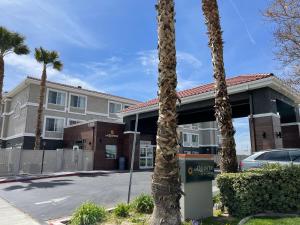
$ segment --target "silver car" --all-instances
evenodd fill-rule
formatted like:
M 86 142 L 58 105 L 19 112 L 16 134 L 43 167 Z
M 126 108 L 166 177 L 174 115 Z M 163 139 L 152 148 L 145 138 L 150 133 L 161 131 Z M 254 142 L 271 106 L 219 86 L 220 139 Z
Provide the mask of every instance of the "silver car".
M 240 162 L 240 168 L 242 171 L 247 170 L 253 168 L 259 168 L 267 164 L 273 164 L 277 163 L 281 165 L 292 165 L 290 164 L 300 165 L 300 149 L 274 149 L 270 150 L 262 151 L 257 152 L 250 156 Z

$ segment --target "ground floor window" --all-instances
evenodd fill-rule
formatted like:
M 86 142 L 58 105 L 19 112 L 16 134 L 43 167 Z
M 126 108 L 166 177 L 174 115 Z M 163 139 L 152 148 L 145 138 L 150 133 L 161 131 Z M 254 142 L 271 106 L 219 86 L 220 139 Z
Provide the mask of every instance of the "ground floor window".
M 117 155 L 117 146 L 115 145 L 106 145 L 105 148 L 105 158 L 110 159 L 116 159 Z
M 153 168 L 153 146 L 141 146 L 140 149 L 140 153 L 139 164 L 141 169 L 146 168 Z
M 55 132 L 63 132 L 64 124 L 64 119 L 62 118 L 46 118 L 46 125 L 45 129 L 46 131 Z

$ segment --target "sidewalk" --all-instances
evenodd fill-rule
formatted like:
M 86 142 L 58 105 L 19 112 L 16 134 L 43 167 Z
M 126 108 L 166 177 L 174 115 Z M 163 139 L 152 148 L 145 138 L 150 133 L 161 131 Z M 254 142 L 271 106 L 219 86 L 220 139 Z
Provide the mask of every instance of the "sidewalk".
M 0 198 L 0 224 L 3 225 L 40 225 L 39 223 L 34 220 L 28 215 L 22 212 L 18 209 L 14 207 L 4 200 Z

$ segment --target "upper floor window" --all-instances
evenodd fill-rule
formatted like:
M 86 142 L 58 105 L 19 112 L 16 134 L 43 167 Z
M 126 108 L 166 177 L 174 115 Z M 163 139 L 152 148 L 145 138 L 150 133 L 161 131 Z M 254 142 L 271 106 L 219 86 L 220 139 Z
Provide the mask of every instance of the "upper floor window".
M 126 109 L 130 107 L 130 105 L 123 105 L 123 109 Z
M 45 131 L 56 132 L 63 132 L 64 124 L 64 119 L 62 118 L 46 118 L 46 124 Z
M 69 119 L 68 124 L 70 126 L 83 122 L 84 121 L 80 120 Z
M 57 91 L 51 90 L 49 90 L 48 95 L 48 103 L 52 104 L 61 105 L 65 105 L 65 93 Z
M 86 104 L 86 97 L 77 95 L 71 95 L 70 104 L 71 107 L 77 108 L 84 109 Z
M 109 105 L 109 113 L 118 113 L 120 112 L 122 108 L 122 104 L 120 103 L 116 103 L 110 102 Z

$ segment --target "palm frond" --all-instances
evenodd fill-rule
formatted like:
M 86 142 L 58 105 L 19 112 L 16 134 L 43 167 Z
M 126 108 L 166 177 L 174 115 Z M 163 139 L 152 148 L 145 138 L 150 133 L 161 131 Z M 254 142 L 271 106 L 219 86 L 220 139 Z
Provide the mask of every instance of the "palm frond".
M 29 53 L 29 49 L 28 48 L 25 44 L 25 37 L 15 32 L 11 32 L 4 27 L 0 27 L 0 44 L 1 54 L 4 55 L 7 53 L 14 52 L 17 54 L 27 54 Z
M 42 47 L 38 48 L 35 48 L 35 59 L 39 62 L 41 63 L 44 62 L 42 53 L 41 48 Z
M 30 52 L 29 48 L 25 45 L 21 44 L 23 45 L 19 45 L 14 48 L 14 53 L 18 55 L 27 54 L 31 53 Z
M 63 63 L 61 61 L 57 60 L 53 62 L 53 68 L 59 71 L 61 71 L 63 68 Z

